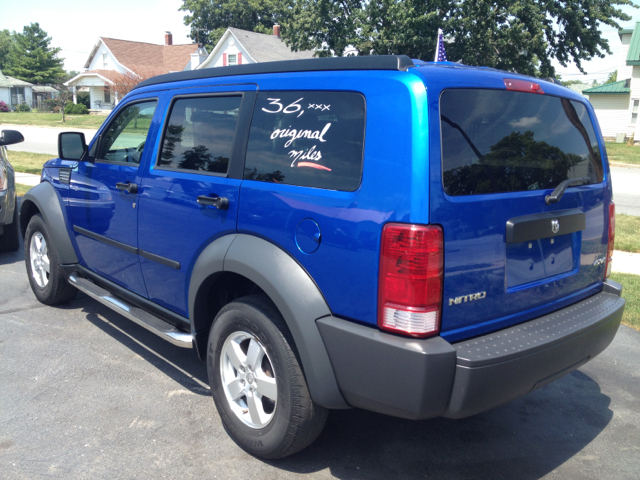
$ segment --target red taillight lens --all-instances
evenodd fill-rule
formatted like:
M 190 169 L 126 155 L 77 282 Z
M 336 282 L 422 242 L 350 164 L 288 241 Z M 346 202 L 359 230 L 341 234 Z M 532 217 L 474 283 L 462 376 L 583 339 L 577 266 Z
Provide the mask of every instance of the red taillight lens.
M 503 79 L 505 85 L 507 90 L 543 94 L 545 93 L 540 85 L 537 83 L 529 81 L 513 79 Z
M 611 273 L 612 262 L 612 258 L 614 250 L 615 230 L 615 205 L 612 201 L 609 206 L 609 220 L 608 241 L 607 256 L 605 274 L 605 278 L 609 277 Z
M 430 226 L 403 224 L 386 224 L 382 231 L 378 300 L 378 324 L 380 329 L 417 337 L 425 337 L 436 334 L 440 328 L 441 305 L 443 277 L 443 235 L 441 226 Z

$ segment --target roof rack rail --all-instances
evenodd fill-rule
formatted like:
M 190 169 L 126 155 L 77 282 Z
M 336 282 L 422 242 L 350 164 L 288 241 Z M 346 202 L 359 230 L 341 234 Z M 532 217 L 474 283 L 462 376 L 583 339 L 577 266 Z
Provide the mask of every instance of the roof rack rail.
M 274 73 L 347 70 L 386 70 L 405 71 L 415 66 L 412 60 L 407 55 L 375 55 L 371 56 L 343 57 L 328 57 L 296 60 L 268 62 L 188 71 L 178 72 L 161 75 L 145 80 L 137 85 L 134 89 L 140 88 L 152 85 L 188 80 L 243 75 Z

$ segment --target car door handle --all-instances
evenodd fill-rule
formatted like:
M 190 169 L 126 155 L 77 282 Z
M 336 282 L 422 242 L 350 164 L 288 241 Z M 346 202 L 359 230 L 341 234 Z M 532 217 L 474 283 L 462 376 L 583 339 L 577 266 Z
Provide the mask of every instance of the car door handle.
M 224 197 L 213 197 L 202 195 L 197 197 L 197 203 L 207 206 L 214 206 L 218 209 L 222 209 L 224 210 L 228 209 L 229 203 L 228 198 Z
M 115 187 L 119 190 L 124 191 L 128 193 L 134 194 L 138 192 L 138 185 L 134 183 L 128 182 L 118 182 Z

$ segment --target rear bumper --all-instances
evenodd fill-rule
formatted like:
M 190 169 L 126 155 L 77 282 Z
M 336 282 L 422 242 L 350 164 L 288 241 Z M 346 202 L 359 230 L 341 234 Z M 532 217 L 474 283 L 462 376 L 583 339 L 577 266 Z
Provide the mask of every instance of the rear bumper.
M 333 317 L 320 318 L 317 323 L 331 360 L 340 389 L 347 402 L 352 406 L 409 419 L 422 419 L 436 417 L 463 418 L 489 409 L 524 395 L 576 369 L 603 351 L 614 338 L 621 320 L 625 302 L 620 296 L 621 287 L 613 282 L 607 282 L 602 292 L 561 310 L 501 331 L 451 345 L 440 337 L 423 340 L 400 337 Z

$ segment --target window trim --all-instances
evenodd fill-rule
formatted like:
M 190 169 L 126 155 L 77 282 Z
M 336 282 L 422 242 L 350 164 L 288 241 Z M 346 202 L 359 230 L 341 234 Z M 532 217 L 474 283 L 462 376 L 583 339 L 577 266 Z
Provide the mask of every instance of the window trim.
M 104 164 L 136 167 L 139 168 L 142 164 L 142 156 L 140 161 L 137 165 L 130 162 L 111 161 L 110 160 L 98 158 L 97 153 L 99 154 L 102 141 L 105 133 L 122 112 L 122 111 L 130 106 L 140 103 L 143 103 L 151 101 L 155 101 L 157 105 L 153 117 L 156 115 L 160 102 L 158 97 L 148 97 L 150 98 L 136 99 L 120 106 L 117 111 L 112 120 L 95 136 L 96 140 L 91 146 L 89 150 L 96 144 L 96 155 L 94 158 L 94 162 Z M 151 130 L 151 126 L 150 125 L 149 131 Z M 149 135 L 148 131 L 147 139 Z M 144 148 L 143 150 L 143 156 L 144 154 Z M 151 122 L 153 123 L 153 118 Z
M 222 92 L 206 92 L 193 94 L 187 93 L 174 95 L 164 112 L 164 117 L 161 125 L 162 133 L 155 160 L 150 167 L 150 171 L 165 171 L 224 178 L 242 179 L 244 167 L 244 160 L 248 138 L 250 123 L 257 94 L 257 90 L 250 90 L 238 91 L 234 90 Z M 174 105 L 178 100 L 193 98 L 229 97 L 230 96 L 237 96 L 241 97 L 239 112 L 229 164 L 226 173 L 209 172 L 159 165 L 170 115 Z

